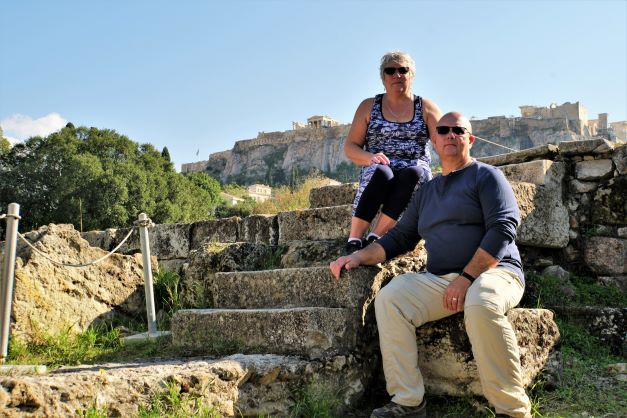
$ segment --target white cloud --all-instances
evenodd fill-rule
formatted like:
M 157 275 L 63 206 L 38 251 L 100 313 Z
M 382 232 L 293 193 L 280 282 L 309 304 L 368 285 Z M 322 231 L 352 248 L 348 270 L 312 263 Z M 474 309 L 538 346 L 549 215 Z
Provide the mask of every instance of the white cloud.
M 68 122 L 57 113 L 54 112 L 37 119 L 34 119 L 28 115 L 16 114 L 0 120 L 0 125 L 4 131 L 4 135 L 11 143 L 19 142 L 34 136 L 46 136 L 63 128 Z

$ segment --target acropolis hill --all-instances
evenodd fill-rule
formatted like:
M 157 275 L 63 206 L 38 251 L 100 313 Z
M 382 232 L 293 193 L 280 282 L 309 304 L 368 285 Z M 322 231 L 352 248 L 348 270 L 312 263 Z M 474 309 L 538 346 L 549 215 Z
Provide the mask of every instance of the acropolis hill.
M 219 179 L 222 183 L 233 182 L 244 184 L 262 182 L 274 185 L 287 183 L 295 176 L 302 176 L 314 171 L 321 171 L 330 177 L 345 181 L 355 181 L 357 169 L 345 156 L 343 150 L 344 141 L 350 128 L 350 124 L 341 124 L 327 116 L 313 116 L 304 124 L 293 122 L 293 129 L 280 132 L 260 132 L 257 138 L 237 141 L 232 150 L 210 154 L 208 160 L 184 164 L 180 171 L 184 173 L 203 171 Z M 626 141 L 627 121 L 608 123 L 607 113 L 599 114 L 597 119 L 588 119 L 587 109 L 578 102 L 567 102 L 561 105 L 552 104 L 548 107 L 520 106 L 521 116 L 517 117 L 498 116 L 471 120 L 474 134 L 512 149 L 520 150 L 550 143 L 555 144 L 563 141 L 582 140 L 594 137 L 603 137 L 607 139 Z M 475 141 L 471 155 L 478 157 L 506 153 L 506 149 L 481 141 Z

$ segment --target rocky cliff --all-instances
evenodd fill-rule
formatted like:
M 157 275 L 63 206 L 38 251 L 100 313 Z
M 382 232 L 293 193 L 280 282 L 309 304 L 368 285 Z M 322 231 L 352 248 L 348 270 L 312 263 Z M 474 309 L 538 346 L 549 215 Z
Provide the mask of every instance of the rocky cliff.
M 232 150 L 211 154 L 206 165 L 206 172 L 218 178 L 223 182 L 236 182 L 242 184 L 261 182 L 272 184 L 285 184 L 295 177 L 299 177 L 315 171 L 323 172 L 342 179 L 350 174 L 347 180 L 356 179 L 356 170 L 344 154 L 343 146 L 350 124 L 324 128 L 306 128 L 282 132 L 260 133 L 256 139 L 238 141 Z

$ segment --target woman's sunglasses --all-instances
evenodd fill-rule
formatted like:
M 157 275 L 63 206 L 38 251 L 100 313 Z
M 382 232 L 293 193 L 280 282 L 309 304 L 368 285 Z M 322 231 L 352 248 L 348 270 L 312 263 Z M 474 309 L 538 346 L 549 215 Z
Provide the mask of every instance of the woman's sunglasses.
M 447 135 L 452 129 L 452 132 L 456 135 L 462 135 L 468 130 L 464 127 L 456 126 L 437 126 L 436 129 L 437 133 L 441 135 Z
M 399 68 L 393 67 L 385 67 L 383 71 L 384 71 L 385 74 L 389 75 L 393 75 L 398 71 L 399 74 L 404 75 L 408 73 L 409 71 L 409 67 L 397 67 Z

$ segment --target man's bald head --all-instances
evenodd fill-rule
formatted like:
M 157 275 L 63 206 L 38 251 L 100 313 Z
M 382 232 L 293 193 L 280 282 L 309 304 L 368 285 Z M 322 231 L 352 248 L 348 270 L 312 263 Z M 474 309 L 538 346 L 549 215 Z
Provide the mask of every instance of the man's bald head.
M 465 116 L 458 112 L 449 112 L 444 115 L 441 118 L 438 122 L 438 126 L 461 126 L 467 129 L 469 133 L 472 133 L 472 127 L 469 120 Z

